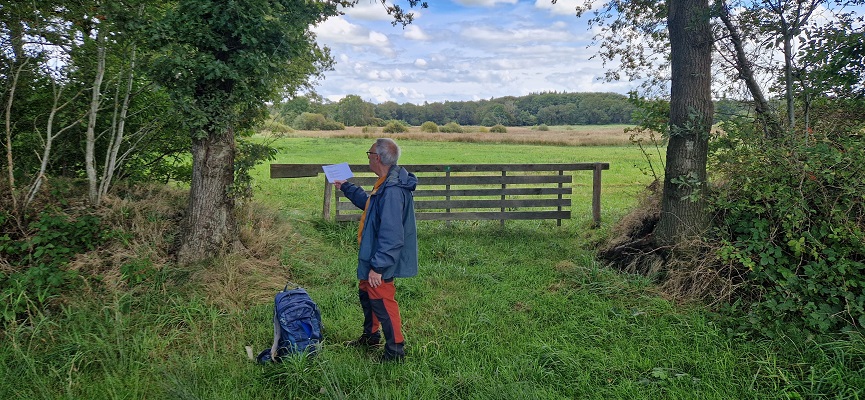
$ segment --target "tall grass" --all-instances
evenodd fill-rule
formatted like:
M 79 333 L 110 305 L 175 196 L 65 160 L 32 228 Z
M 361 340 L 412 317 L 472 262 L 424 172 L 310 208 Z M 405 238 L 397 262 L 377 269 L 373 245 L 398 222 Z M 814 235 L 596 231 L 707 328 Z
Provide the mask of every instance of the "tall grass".
M 727 335 L 723 326 L 701 307 L 676 305 L 659 296 L 648 279 L 613 272 L 594 260 L 593 247 L 606 230 L 589 230 L 591 214 L 579 214 L 559 228 L 553 222 L 509 221 L 503 229 L 495 222 L 419 222 L 421 273 L 416 278 L 396 280 L 407 342 L 407 361 L 404 365 L 375 364 L 371 353 L 340 345 L 360 334 L 361 315 L 356 297 L 356 225 L 325 222 L 319 218 L 323 178 L 267 180 L 265 167 L 258 169 L 257 203 L 246 205 L 242 230 L 248 253 L 182 268 L 170 264 L 156 265 L 143 281 L 121 281 L 114 285 L 90 284 L 90 289 L 67 294 L 53 311 L 3 329 L 0 350 L 0 398 L 67 399 L 367 399 L 681 399 L 862 398 L 865 344 L 855 336 L 824 344 L 747 341 Z M 635 149 L 403 142 L 404 163 L 457 162 L 611 162 L 611 170 L 605 173 L 603 218 L 608 225 L 635 204 L 635 192 L 648 181 L 636 166 Z M 316 358 L 297 357 L 278 365 L 259 366 L 246 359 L 245 345 L 257 351 L 270 346 L 272 295 L 288 280 L 305 286 L 323 311 L 325 348 Z M 369 139 L 287 139 L 277 162 L 361 162 Z M 156 215 L 127 221 L 129 225 L 161 223 Z M 153 252 L 161 255 L 167 245 L 163 243 Z

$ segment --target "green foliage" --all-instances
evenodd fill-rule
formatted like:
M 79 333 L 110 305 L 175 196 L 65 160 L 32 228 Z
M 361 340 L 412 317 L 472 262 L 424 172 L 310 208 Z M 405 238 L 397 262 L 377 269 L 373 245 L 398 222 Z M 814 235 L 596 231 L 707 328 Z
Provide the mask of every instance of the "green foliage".
M 463 133 L 464 131 L 463 127 L 459 124 L 457 122 L 451 121 L 444 125 L 445 126 L 440 127 L 440 131 L 444 133 Z
M 489 131 L 493 133 L 507 133 L 507 129 L 504 125 L 498 124 L 491 127 L 490 127 Z
M 356 95 L 348 95 L 337 102 L 336 120 L 348 126 L 363 126 L 371 123 L 374 117 L 374 106 L 370 103 L 363 101 L 361 97 Z
M 152 261 L 147 258 L 136 258 L 121 265 L 119 269 L 123 280 L 130 286 L 138 285 L 151 279 L 155 276 L 156 272 Z
M 75 255 L 95 248 L 104 239 L 99 217 L 87 214 L 74 218 L 62 213 L 45 211 L 29 224 L 27 233 L 23 235 L 12 235 L 8 233 L 0 236 L 0 255 L 11 267 L 10 271 L 0 271 L 0 300 L 3 304 L 2 317 L 4 322 L 16 320 L 24 314 L 42 309 L 52 297 L 56 296 L 61 290 L 66 290 L 75 273 L 64 269 Z M 11 218 L 4 214 L 0 219 L 0 225 L 5 227 Z
M 308 86 L 308 78 L 328 68 L 332 62 L 327 51 L 320 48 L 310 33 L 311 27 L 338 13 L 338 2 L 312 2 L 301 0 L 266 1 L 262 0 L 226 1 L 216 0 L 181 0 L 170 4 L 163 16 L 150 27 L 147 46 L 155 52 L 149 69 L 152 78 L 168 90 L 190 132 L 198 138 L 232 129 L 240 131 L 254 127 L 266 114 L 266 102 L 275 100 L 283 93 L 293 93 L 299 88 Z
M 295 120 L 293 126 L 295 129 L 302 130 L 344 130 L 345 128 L 344 124 L 332 120 L 328 120 L 325 116 L 321 114 L 303 112 Z
M 233 197 L 237 199 L 248 199 L 252 197 L 253 193 L 253 179 L 250 171 L 258 165 L 268 161 L 272 161 L 279 150 L 265 143 L 259 143 L 241 139 L 237 139 L 237 151 L 234 163 L 234 181 L 232 185 L 228 190 Z
M 841 134 L 825 135 L 807 144 L 764 140 L 759 132 L 750 132 L 743 126 L 725 125 L 728 136 L 721 141 L 714 153 L 715 169 L 721 174 L 724 183 L 710 200 L 719 216 L 719 239 L 723 243 L 719 255 L 724 262 L 739 268 L 749 275 L 757 300 L 747 306 L 747 326 L 767 334 L 807 332 L 828 333 L 865 327 L 865 197 L 865 143 L 856 135 Z
M 425 121 L 420 127 L 421 132 L 436 133 L 440 130 L 439 129 L 438 125 L 434 122 L 430 121 Z
M 549 131 L 550 129 L 548 125 L 546 124 L 541 124 L 535 128 L 539 131 Z
M 516 97 L 512 96 L 475 101 L 451 101 L 427 103 L 420 105 L 410 103 L 400 104 L 391 101 L 374 105 L 374 115 L 385 120 L 400 119 L 414 126 L 420 126 L 426 121 L 431 121 L 440 126 L 452 121 L 464 126 L 491 126 L 497 124 L 508 126 L 533 126 L 539 123 L 545 123 L 553 125 L 566 124 L 630 124 L 633 107 L 624 95 L 612 93 L 563 93 L 545 92 Z
M 362 133 L 376 133 L 378 129 L 378 127 L 377 126 L 367 125 L 362 128 Z
M 402 121 L 396 120 L 391 120 L 387 122 L 382 131 L 386 133 L 401 133 L 408 132 L 409 128 L 407 124 Z

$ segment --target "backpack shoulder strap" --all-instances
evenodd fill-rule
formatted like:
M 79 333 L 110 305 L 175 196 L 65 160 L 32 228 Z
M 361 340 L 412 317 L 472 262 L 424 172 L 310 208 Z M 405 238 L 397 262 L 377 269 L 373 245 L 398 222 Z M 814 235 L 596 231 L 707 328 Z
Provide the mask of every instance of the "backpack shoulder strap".
M 274 333 L 274 337 L 271 349 L 270 348 L 271 360 L 276 360 L 277 358 L 278 344 L 281 338 L 281 331 L 280 326 L 278 321 L 277 312 L 278 312 L 276 304 L 274 304 L 274 311 L 272 320 L 273 320 Z

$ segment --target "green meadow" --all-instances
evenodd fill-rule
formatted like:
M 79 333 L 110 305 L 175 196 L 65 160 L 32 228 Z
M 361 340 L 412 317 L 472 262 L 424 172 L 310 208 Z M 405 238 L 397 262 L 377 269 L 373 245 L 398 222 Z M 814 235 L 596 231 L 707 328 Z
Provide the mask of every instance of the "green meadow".
M 781 339 L 771 341 L 729 334 L 727 321 L 700 304 L 673 304 L 646 278 L 612 271 L 595 258 L 594 251 L 609 234 L 611 226 L 635 207 L 641 191 L 651 180 L 642 152 L 633 146 L 590 147 L 403 141 L 401 163 L 541 163 L 610 162 L 610 170 L 603 172 L 602 227 L 591 230 L 591 172 L 574 171 L 573 218 L 557 228 L 554 221 L 456 222 L 419 221 L 420 276 L 396 281 L 406 340 L 407 360 L 401 365 L 374 363 L 374 354 L 341 345 L 360 334 L 361 315 L 356 290 L 356 223 L 337 224 L 321 220 L 323 178 L 269 179 L 267 164 L 257 167 L 255 201 L 244 203 L 241 221 L 248 253 L 186 268 L 156 261 L 139 266 L 135 280 L 107 265 L 73 292 L 61 297 L 50 311 L 32 315 L 28 322 L 7 326 L 0 343 L 0 399 L 735 399 L 858 398 L 865 396 L 865 345 L 862 340 L 799 343 Z M 317 357 L 294 357 L 281 364 L 259 366 L 247 358 L 245 345 L 261 352 L 272 341 L 272 295 L 288 281 L 305 286 L 323 314 L 325 342 Z M 281 150 L 274 163 L 365 163 L 370 139 L 290 138 L 274 141 Z M 140 260 L 165 259 L 171 233 L 150 232 L 146 239 L 132 231 L 124 236 Z M 136 224 L 170 226 L 171 216 L 144 212 Z M 175 200 L 166 202 L 179 209 L 185 203 Z

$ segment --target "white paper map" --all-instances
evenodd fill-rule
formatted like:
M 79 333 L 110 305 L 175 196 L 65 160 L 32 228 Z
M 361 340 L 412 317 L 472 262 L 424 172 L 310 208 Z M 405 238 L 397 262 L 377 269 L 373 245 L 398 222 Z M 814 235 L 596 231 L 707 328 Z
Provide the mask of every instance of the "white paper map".
M 343 163 L 328 165 L 323 165 L 322 167 L 327 178 L 328 182 L 332 183 L 336 180 L 346 180 L 354 176 L 349 167 L 348 162 Z

